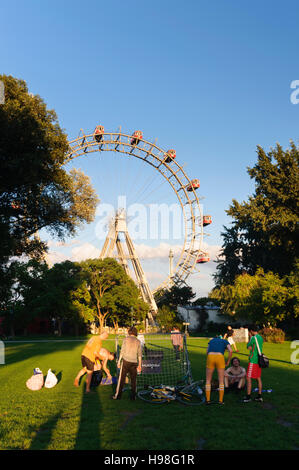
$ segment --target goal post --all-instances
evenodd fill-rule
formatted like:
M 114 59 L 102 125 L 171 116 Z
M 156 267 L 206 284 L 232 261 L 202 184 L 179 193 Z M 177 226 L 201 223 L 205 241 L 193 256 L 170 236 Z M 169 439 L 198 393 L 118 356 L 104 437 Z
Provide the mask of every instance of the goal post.
M 174 386 L 180 383 L 192 383 L 192 378 L 191 365 L 189 360 L 186 335 L 179 332 L 173 332 L 170 334 L 144 334 L 145 341 L 142 348 L 142 369 L 141 373 L 137 375 L 137 389 L 145 388 L 148 385 L 162 385 Z M 115 340 L 115 348 L 117 361 L 118 361 L 124 336 L 118 335 Z M 116 373 L 119 374 L 119 368 Z

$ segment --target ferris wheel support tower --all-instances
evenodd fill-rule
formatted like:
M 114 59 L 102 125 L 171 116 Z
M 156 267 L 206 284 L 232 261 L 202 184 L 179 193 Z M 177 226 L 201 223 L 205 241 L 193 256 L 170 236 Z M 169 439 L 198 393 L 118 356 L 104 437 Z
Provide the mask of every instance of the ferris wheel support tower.
M 115 247 L 117 251 L 117 257 L 119 262 L 129 276 L 132 277 L 129 266 L 128 261 L 131 262 L 134 270 L 136 281 L 135 281 L 140 291 L 143 300 L 150 305 L 150 310 L 148 314 L 148 319 L 150 323 L 154 325 L 154 316 L 157 314 L 158 310 L 153 294 L 149 286 L 138 256 L 131 238 L 128 231 L 125 211 L 122 209 L 117 212 L 115 217 L 111 222 L 108 234 L 105 241 L 100 256 L 100 260 L 109 257 L 114 257 L 113 254 Z M 124 246 L 124 245 L 126 245 L 126 251 Z

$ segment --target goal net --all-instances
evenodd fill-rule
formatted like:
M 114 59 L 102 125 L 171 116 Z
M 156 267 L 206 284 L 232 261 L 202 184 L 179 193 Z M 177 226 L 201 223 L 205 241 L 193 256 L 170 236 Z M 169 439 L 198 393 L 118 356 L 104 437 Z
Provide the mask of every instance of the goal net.
M 146 385 L 165 385 L 174 386 L 181 382 L 188 383 L 192 381 L 191 367 L 189 362 L 186 338 L 186 335 L 178 332 L 174 332 L 170 334 L 158 335 L 144 334 L 144 344 L 142 341 L 142 372 L 137 375 L 137 389 L 145 388 Z M 118 361 L 124 336 L 116 336 L 116 355 Z

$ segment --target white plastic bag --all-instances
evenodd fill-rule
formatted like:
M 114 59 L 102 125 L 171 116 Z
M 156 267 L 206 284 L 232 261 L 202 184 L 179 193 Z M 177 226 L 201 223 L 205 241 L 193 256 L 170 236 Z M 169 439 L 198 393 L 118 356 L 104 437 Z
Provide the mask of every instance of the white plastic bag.
M 52 388 L 57 384 L 58 380 L 54 373 L 49 368 L 45 382 L 45 388 Z
M 27 380 L 26 384 L 27 388 L 33 391 L 35 391 L 39 390 L 43 387 L 44 383 L 44 378 L 42 373 L 41 371 L 37 373 L 36 372 Z

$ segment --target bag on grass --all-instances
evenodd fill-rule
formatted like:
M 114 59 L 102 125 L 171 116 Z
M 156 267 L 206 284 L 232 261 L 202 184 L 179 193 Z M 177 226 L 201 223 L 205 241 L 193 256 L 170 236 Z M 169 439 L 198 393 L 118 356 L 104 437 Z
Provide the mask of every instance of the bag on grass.
M 57 384 L 58 380 L 54 373 L 49 368 L 45 382 L 45 388 L 52 388 Z
M 269 366 L 269 360 L 265 355 L 261 353 L 256 336 L 255 339 L 258 351 L 258 363 L 259 367 L 264 368 L 268 368 Z
M 113 381 L 113 379 L 111 376 L 111 379 L 109 379 L 106 377 L 104 378 L 102 378 L 101 385 L 112 385 Z
M 92 375 L 91 382 L 90 386 L 92 387 L 96 387 L 100 385 L 102 380 L 103 374 L 102 370 L 96 370 L 98 371 L 94 371 Z
M 36 372 L 36 368 L 34 371 L 34 375 L 33 375 L 27 380 L 26 384 L 27 388 L 33 391 L 35 391 L 39 390 L 43 387 L 44 383 L 44 378 L 42 372 Z

